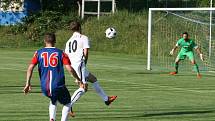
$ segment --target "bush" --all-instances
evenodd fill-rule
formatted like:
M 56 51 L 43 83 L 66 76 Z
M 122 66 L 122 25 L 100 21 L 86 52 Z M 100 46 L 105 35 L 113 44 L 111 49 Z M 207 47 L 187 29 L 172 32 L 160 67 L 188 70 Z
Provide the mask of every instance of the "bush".
M 147 43 L 146 39 L 147 35 L 147 13 L 148 12 L 144 11 L 137 13 L 131 13 L 125 10 L 121 11 L 118 11 L 116 14 L 108 16 L 101 16 L 99 21 L 95 18 L 89 19 L 84 23 L 83 28 L 83 32 L 87 35 L 88 35 L 91 40 L 92 50 L 99 51 L 117 52 L 121 53 L 136 54 L 145 54 L 146 52 Z M 117 37 L 113 39 L 107 39 L 104 34 L 105 30 L 109 27 L 113 27 L 116 29 L 117 33 Z
M 6 28 L 8 29 L 4 29 L 5 33 L 16 36 L 19 35 L 21 35 L 23 40 L 21 41 L 25 41 L 27 43 L 31 42 L 34 46 L 35 44 L 41 46 L 43 45 L 43 41 L 41 41 L 43 37 L 44 34 L 48 32 L 55 32 L 60 29 L 61 30 L 67 30 L 68 28 L 69 23 L 71 20 L 78 19 L 78 17 L 73 13 L 68 14 L 70 15 L 65 15 L 59 12 L 53 11 L 43 11 L 45 12 L 40 12 L 36 14 L 29 15 L 29 16 L 23 19 L 23 23 L 18 24 L 14 26 L 3 27 L 1 28 Z M 8 44 L 7 47 L 12 46 Z M 16 44 L 14 46 L 18 45 L 20 44 Z M 4 37 L 5 39 L 8 37 Z M 7 36 L 9 37 L 8 34 Z M 8 43 L 3 43 L 6 44 Z M 2 35 L 3 37 L 3 34 Z M 29 45 L 30 47 L 30 44 Z

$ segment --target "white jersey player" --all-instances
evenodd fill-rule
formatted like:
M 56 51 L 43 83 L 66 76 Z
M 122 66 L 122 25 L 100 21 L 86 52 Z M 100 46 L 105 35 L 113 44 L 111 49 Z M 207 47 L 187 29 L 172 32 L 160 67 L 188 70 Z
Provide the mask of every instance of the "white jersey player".
M 107 106 L 117 98 L 117 96 L 107 96 L 103 90 L 100 86 L 95 76 L 89 72 L 88 71 L 86 68 L 86 66 L 88 58 L 88 52 L 90 47 L 89 42 L 89 40 L 87 36 L 81 34 L 81 24 L 78 22 L 72 22 L 70 25 L 70 27 L 73 33 L 72 37 L 67 41 L 66 45 L 65 52 L 69 57 L 70 60 L 72 64 L 71 66 L 72 66 L 83 83 L 84 84 L 79 83 L 80 88 L 75 91 L 71 98 L 71 102 L 72 106 L 87 90 L 87 83 L 88 81 L 92 83 L 93 85 L 93 87 L 97 93 L 101 96 Z M 71 116 L 74 116 L 74 114 L 71 109 Z
M 74 68 L 76 72 L 83 82 L 85 85 L 86 83 L 86 79 L 84 78 L 89 76 L 89 73 L 86 68 L 85 64 L 87 61 L 87 55 L 83 55 L 88 52 L 86 52 L 88 48 L 90 48 L 89 44 L 89 40 L 88 39 L 85 35 L 81 35 L 80 33 L 76 32 L 74 32 L 72 37 L 68 40 L 66 44 L 65 53 L 68 55 L 71 62 L 72 63 L 73 63 L 72 65 Z

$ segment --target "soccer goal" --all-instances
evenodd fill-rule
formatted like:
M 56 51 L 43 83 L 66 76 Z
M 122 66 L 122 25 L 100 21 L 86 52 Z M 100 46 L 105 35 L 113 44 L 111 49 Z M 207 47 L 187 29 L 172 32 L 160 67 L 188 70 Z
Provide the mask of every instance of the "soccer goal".
M 181 33 L 185 32 L 185 31 L 189 33 L 191 39 L 193 39 L 201 49 L 205 57 L 205 61 L 201 62 L 197 54 L 195 58 L 200 67 L 200 70 L 205 71 L 214 71 L 215 69 L 215 21 L 213 16 L 215 12 L 215 8 L 149 8 L 148 23 L 148 41 L 147 70 L 151 70 L 168 71 L 172 70 L 174 67 L 174 61 L 177 55 L 177 52 L 174 53 L 174 56 L 169 56 L 169 52 L 176 43 L 179 38 L 181 38 Z M 186 60 L 181 62 L 179 69 L 188 70 L 192 70 L 192 66 L 188 60 Z

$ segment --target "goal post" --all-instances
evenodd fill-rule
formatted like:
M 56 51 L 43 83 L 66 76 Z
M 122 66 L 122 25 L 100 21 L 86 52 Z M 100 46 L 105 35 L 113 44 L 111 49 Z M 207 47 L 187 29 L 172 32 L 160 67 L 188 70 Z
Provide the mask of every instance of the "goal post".
M 168 15 L 168 12 L 178 12 L 182 11 L 186 12 L 199 11 L 207 11 L 209 12 L 211 16 L 208 19 L 208 25 L 204 25 L 208 27 L 208 31 L 210 31 L 208 35 L 209 36 L 208 41 L 208 48 L 207 52 L 203 52 L 206 53 L 207 53 L 208 58 L 210 59 L 212 51 L 212 32 L 211 28 L 213 24 L 212 21 L 212 11 L 215 11 L 215 8 L 149 8 L 148 17 L 148 42 L 147 47 L 148 45 L 147 50 L 147 70 L 151 70 L 152 68 L 152 61 L 155 61 L 153 60 L 152 59 L 152 55 L 153 57 L 152 53 L 153 49 L 152 51 L 152 42 L 157 40 L 152 40 L 152 35 L 153 29 L 152 27 L 154 23 L 153 22 L 153 12 L 159 11 L 162 12 L 167 12 Z M 188 19 L 189 21 L 189 18 L 185 18 L 183 19 Z M 198 25 L 201 25 L 201 23 L 198 23 Z M 199 22 L 197 21 L 193 20 L 195 21 L 193 22 Z M 184 18 L 182 17 L 181 17 L 182 19 Z M 176 39 L 175 42 L 176 44 Z M 197 27 L 197 24 L 196 25 Z M 186 32 L 186 29 L 185 30 Z M 188 32 L 189 34 L 189 31 Z

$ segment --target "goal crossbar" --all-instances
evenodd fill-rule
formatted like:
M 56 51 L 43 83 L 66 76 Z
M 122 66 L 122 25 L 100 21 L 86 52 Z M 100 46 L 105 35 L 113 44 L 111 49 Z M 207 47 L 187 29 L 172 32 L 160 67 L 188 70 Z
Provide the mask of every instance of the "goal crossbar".
M 147 57 L 147 70 L 151 70 L 151 40 L 152 24 L 152 11 L 215 11 L 215 8 L 209 8 L 205 7 L 203 8 L 149 8 L 148 17 L 148 42 Z M 211 28 L 212 23 L 212 16 L 210 16 L 210 27 Z M 211 32 L 210 33 L 210 39 L 209 41 L 211 47 Z M 209 54 L 210 56 L 210 51 L 211 51 L 209 48 Z M 210 29 L 210 31 L 212 30 Z
M 215 10 L 215 8 L 209 8 L 205 7 L 203 8 L 149 8 L 149 11 L 206 11 Z

